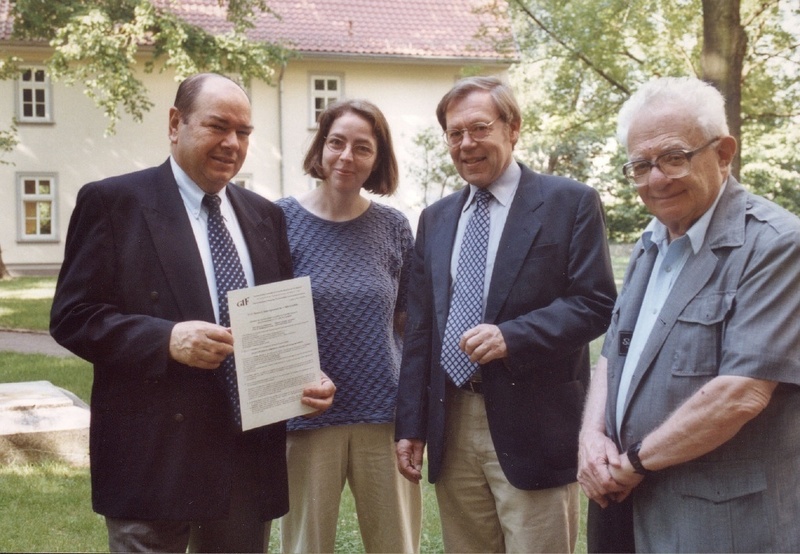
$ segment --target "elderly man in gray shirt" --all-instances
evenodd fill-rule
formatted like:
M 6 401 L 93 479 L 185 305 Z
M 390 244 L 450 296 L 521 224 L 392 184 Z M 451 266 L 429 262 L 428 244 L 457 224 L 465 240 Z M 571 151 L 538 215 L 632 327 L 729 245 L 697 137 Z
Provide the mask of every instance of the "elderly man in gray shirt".
M 800 219 L 771 202 L 750 193 L 729 174 L 737 142 L 729 134 L 722 95 L 710 85 L 693 78 L 666 78 L 649 82 L 630 98 L 619 115 L 618 135 L 631 160 L 622 169 L 654 217 L 635 246 L 590 390 L 580 437 L 579 483 L 596 505 L 589 510 L 589 551 L 637 551 L 676 552 L 726 551 L 731 552 L 800 551 L 800 478 L 800 270 Z

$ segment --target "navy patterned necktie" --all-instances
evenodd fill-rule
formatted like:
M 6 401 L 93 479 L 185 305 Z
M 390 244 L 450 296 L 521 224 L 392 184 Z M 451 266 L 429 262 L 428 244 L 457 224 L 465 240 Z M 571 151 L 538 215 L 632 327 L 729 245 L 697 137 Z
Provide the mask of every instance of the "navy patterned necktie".
M 464 332 L 481 323 L 483 315 L 483 298 L 490 223 L 489 214 L 489 205 L 492 195 L 489 191 L 480 188 L 475 194 L 476 206 L 468 221 L 461 245 L 451 303 L 442 346 L 441 365 L 456 386 L 462 386 L 478 368 L 478 364 L 470 361 L 468 356 L 458 346 L 460 339 Z
M 209 243 L 213 264 L 218 297 L 219 313 L 219 324 L 225 327 L 230 327 L 230 319 L 227 292 L 247 287 L 247 283 L 241 262 L 230 234 L 226 226 L 220 210 L 221 199 L 217 196 L 206 194 L 203 199 L 203 204 L 206 208 L 208 213 L 208 221 L 207 226 Z M 240 404 L 237 385 L 234 356 L 231 354 L 225 358 L 219 368 L 224 381 L 233 410 L 234 422 L 241 428 Z

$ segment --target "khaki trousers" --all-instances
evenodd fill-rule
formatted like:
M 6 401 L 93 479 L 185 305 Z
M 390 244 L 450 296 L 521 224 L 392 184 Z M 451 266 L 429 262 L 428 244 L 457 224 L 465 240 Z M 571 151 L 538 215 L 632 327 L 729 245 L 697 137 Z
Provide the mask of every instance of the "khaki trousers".
M 579 516 L 579 491 L 577 483 L 548 489 L 527 491 L 515 488 L 507 480 L 500 466 L 489 431 L 483 395 L 451 388 L 447 398 L 447 413 L 446 446 L 442 472 L 436 484 L 437 501 L 439 506 L 445 552 L 573 552 L 577 540 Z
M 303 553 L 334 552 L 340 502 L 344 484 L 348 484 L 353 495 L 363 543 L 366 552 L 419 552 L 422 507 L 420 488 L 402 477 L 396 467 L 395 456 L 394 425 L 390 423 L 331 426 L 319 429 L 288 432 L 287 455 L 289 474 L 290 511 L 281 520 L 281 547 L 283 552 Z

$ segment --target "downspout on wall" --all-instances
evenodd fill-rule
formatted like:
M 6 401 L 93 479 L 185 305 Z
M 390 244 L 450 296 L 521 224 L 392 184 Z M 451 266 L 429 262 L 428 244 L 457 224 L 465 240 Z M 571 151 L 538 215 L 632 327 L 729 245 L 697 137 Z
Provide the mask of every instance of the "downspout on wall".
M 282 62 L 278 78 L 278 117 L 279 147 L 279 190 L 280 198 L 285 197 L 285 171 L 284 150 L 283 107 L 284 81 L 284 75 L 286 66 L 286 62 Z

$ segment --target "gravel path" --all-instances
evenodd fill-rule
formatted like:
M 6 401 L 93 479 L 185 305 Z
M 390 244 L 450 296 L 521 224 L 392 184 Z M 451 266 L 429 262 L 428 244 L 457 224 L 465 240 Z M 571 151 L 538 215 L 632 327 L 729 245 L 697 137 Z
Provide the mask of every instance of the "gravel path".
M 38 353 L 53 356 L 73 356 L 73 354 L 56 343 L 54 339 L 47 333 L 43 332 L 22 331 L 12 330 L 0 330 L 0 352 L 6 351 L 10 351 L 22 353 Z

